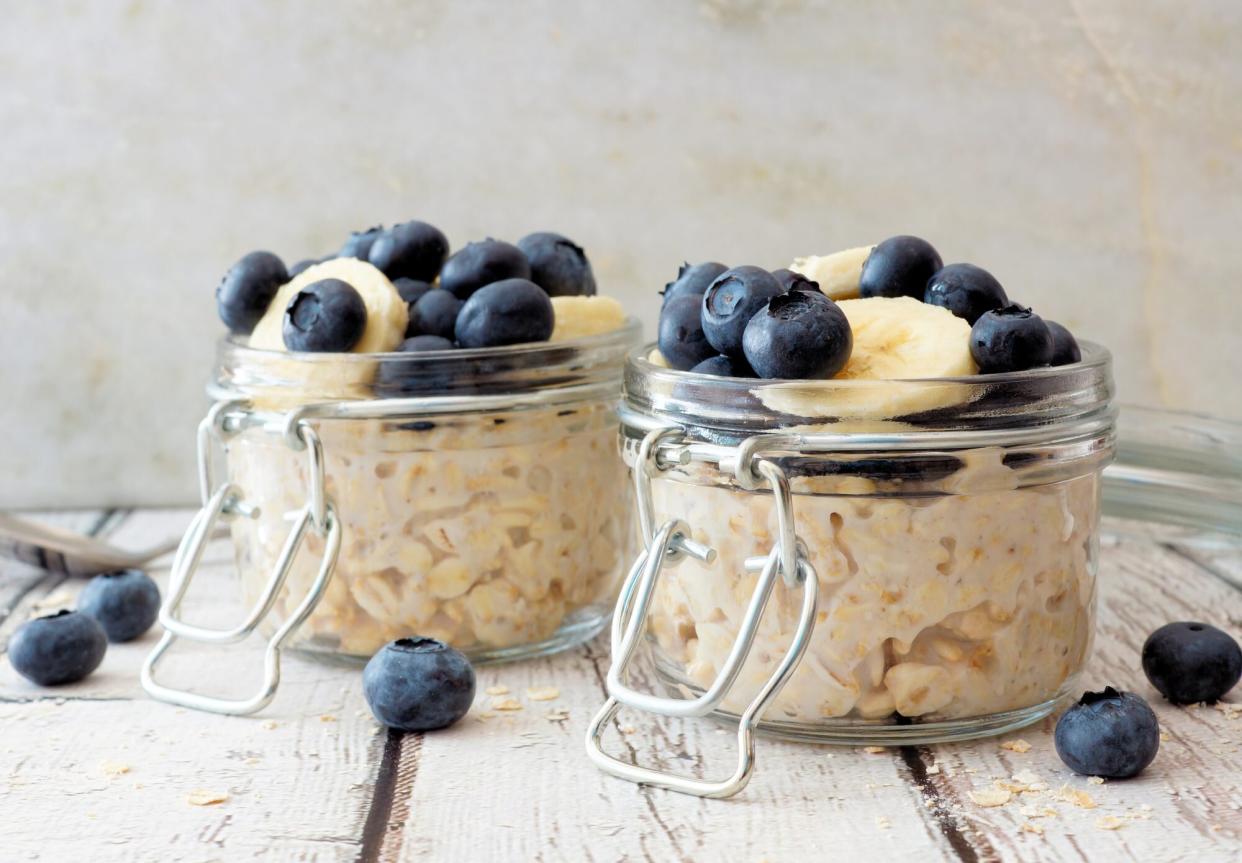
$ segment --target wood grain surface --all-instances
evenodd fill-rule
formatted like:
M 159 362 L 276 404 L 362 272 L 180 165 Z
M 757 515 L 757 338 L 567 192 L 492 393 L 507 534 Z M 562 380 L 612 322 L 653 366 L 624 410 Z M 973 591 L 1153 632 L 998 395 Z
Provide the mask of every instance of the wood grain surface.
M 464 721 L 444 732 L 404 736 L 379 729 L 365 708 L 357 669 L 287 655 L 284 682 L 273 705 L 256 717 L 236 718 L 197 713 L 146 699 L 137 682 L 138 667 L 156 639 L 153 632 L 134 644 L 112 645 L 100 671 L 80 684 L 48 690 L 31 686 L 0 661 L 0 860 L 176 861 L 289 860 L 802 861 L 828 858 L 933 861 L 1242 860 L 1242 694 L 1214 707 L 1177 708 L 1163 702 L 1143 678 L 1137 655 L 1146 633 L 1170 619 L 1201 619 L 1242 634 L 1242 553 L 1234 542 L 1112 521 L 1103 539 L 1099 633 L 1084 684 L 1130 688 L 1151 700 L 1165 733 L 1157 760 L 1136 780 L 1098 784 L 1070 773 L 1052 751 L 1051 721 L 1005 737 L 951 746 L 865 750 L 760 740 L 757 773 L 747 790 L 730 801 L 708 801 L 633 785 L 605 776 L 588 763 L 581 747 L 586 723 L 602 701 L 608 648 L 602 639 L 555 657 L 480 669 L 478 702 Z M 664 720 L 623 711 L 606 740 L 610 751 L 692 775 L 718 775 L 732 768 L 734 735 L 710 722 Z M 228 648 L 175 647 L 167 678 L 216 693 L 239 695 L 258 683 L 258 642 Z M 70 603 L 81 584 L 4 561 L 0 566 L 0 644 L 32 613 Z M 190 513 L 177 511 L 41 514 L 44 519 L 138 547 L 182 530 Z M 227 543 L 211 548 L 186 605 L 195 622 L 222 623 L 239 610 Z

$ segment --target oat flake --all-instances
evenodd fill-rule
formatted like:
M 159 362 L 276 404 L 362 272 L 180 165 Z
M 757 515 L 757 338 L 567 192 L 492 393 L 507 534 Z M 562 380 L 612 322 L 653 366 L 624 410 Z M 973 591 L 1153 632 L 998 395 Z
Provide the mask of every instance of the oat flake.
M 1096 820 L 1095 825 L 1098 828 L 1104 830 L 1117 830 L 1124 826 L 1125 822 L 1116 816 L 1106 815 Z
M 223 803 L 229 799 L 229 794 L 226 792 L 215 792 L 203 789 L 196 789 L 187 796 L 187 801 L 190 805 L 199 806 L 208 806 Z
M 982 807 L 989 808 L 1002 806 L 1008 803 L 1013 795 L 1007 788 L 996 786 L 968 791 L 968 795 L 973 802 Z
M 1000 744 L 1001 749 L 1015 752 L 1020 754 L 1028 752 L 1032 749 L 1032 745 L 1024 739 L 1015 739 L 1017 740 L 1005 741 Z
M 523 705 L 515 699 L 511 698 L 503 698 L 492 702 L 491 706 L 493 710 L 502 711 L 519 711 L 523 709 Z
M 560 694 L 559 689 L 553 686 L 544 686 L 540 687 L 526 688 L 526 694 L 529 699 L 533 701 L 551 701 L 559 698 Z
M 510 690 L 507 686 L 501 685 L 494 685 L 486 688 L 484 693 L 490 696 L 499 696 L 508 694 Z
M 100 763 L 100 770 L 106 775 L 114 777 L 128 773 L 131 769 L 128 764 L 106 760 Z

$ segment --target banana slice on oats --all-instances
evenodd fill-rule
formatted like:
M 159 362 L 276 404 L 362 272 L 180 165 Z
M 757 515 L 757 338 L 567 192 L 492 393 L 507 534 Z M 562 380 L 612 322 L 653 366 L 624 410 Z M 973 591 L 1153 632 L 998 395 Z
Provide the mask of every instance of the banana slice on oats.
M 825 295 L 834 300 L 852 299 L 859 297 L 859 283 L 862 266 L 874 246 L 869 245 L 844 250 L 824 256 L 808 256 L 796 258 L 789 269 L 817 282 Z
M 554 329 L 549 341 L 556 342 L 596 335 L 619 329 L 625 322 L 625 311 L 620 302 L 608 296 L 558 296 L 551 298 L 554 314 Z

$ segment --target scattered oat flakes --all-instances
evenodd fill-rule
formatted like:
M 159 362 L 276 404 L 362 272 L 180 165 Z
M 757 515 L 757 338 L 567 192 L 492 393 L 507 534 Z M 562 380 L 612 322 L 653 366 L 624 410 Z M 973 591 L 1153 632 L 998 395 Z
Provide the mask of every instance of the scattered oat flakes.
M 337 722 L 338 720 L 337 716 L 333 714 L 324 714 L 319 717 L 320 722 L 329 723 Z
M 1022 784 L 1028 789 L 1033 786 L 1041 784 L 1040 777 L 1033 771 L 1029 769 L 1025 769 L 1014 774 L 1012 778 L 1014 782 Z
M 543 686 L 541 687 L 531 687 L 526 689 L 526 694 L 529 699 L 533 701 L 551 701 L 559 698 L 560 693 L 558 688 L 551 686 Z
M 244 764 L 251 766 L 261 763 L 261 759 L 257 757 L 249 757 L 244 760 Z
M 486 688 L 485 693 L 490 696 L 499 696 L 509 694 L 510 690 L 507 686 L 501 685 L 494 685 Z
M 863 751 L 869 754 L 880 754 L 886 752 L 885 747 L 877 746 L 871 745 L 873 746 L 865 746 Z
M 1031 833 L 1038 835 L 1043 835 L 1044 831 L 1043 827 L 1030 821 L 1024 821 L 1019 824 L 1019 831 Z
M 1055 799 L 1070 803 L 1081 808 L 1089 809 L 1096 808 L 1097 805 L 1089 793 L 1083 790 L 1072 788 L 1067 784 L 1061 786 L 1054 794 Z
M 937 775 L 941 773 L 941 767 L 937 764 L 932 764 L 926 768 L 926 775 Z
M 215 792 L 203 789 L 196 789 L 187 796 L 187 801 L 190 805 L 199 806 L 208 806 L 223 803 L 229 799 L 229 794 L 226 792 Z
M 116 762 L 106 760 L 100 763 L 100 769 L 105 775 L 114 777 L 128 773 L 131 769 L 129 765 L 124 763 Z
M 1005 741 L 1000 744 L 1000 748 L 1006 750 L 1018 753 L 1025 753 L 1030 751 L 1032 747 L 1030 743 L 1023 739 L 1016 739 L 1014 740 Z
M 1095 821 L 1095 826 L 1100 829 L 1105 830 L 1116 830 L 1121 828 L 1125 822 L 1121 819 L 1115 816 L 1109 815 L 1105 815 Z
M 273 720 L 267 720 L 262 723 L 261 727 L 265 730 L 273 730 L 279 727 L 279 723 Z
M 1102 785 L 1105 781 L 1103 777 L 1096 776 L 1092 776 L 1087 779 L 1087 783 L 1094 785 Z
M 1026 818 L 1057 817 L 1058 815 L 1057 811 L 1049 807 L 1041 808 L 1028 804 L 1020 806 L 1019 813 Z
M 1159 740 L 1162 742 L 1168 742 L 1171 740 L 1171 736 L 1167 732 L 1161 731 L 1159 734 Z
M 523 709 L 523 705 L 515 699 L 511 698 L 502 698 L 494 700 L 491 706 L 493 710 L 500 711 L 519 711 Z
M 636 733 L 637 729 L 632 725 L 626 725 L 620 727 L 619 731 L 623 734 L 627 735 Z
M 562 708 L 550 708 L 545 715 L 546 718 L 551 721 L 561 721 L 569 718 L 569 710 Z
M 877 828 L 885 831 L 891 827 L 891 823 L 887 817 L 883 816 L 877 816 L 875 820 Z
M 989 808 L 1002 806 L 1008 803 L 1012 796 L 1009 789 L 998 786 L 967 791 L 969 796 L 973 802 L 982 807 Z

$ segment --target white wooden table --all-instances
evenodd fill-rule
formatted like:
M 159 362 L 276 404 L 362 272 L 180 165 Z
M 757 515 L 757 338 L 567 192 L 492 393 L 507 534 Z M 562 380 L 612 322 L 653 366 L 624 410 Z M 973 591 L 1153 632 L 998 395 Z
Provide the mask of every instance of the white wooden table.
M 465 720 L 446 732 L 400 736 L 377 728 L 362 699 L 358 671 L 289 656 L 277 701 L 259 716 L 229 719 L 149 701 L 138 686 L 137 670 L 156 633 L 133 644 L 112 646 L 99 672 L 78 685 L 46 690 L 29 685 L 0 661 L 0 861 L 414 860 L 519 861 L 708 860 L 712 861 L 891 860 L 1209 861 L 1242 860 L 1242 691 L 1218 707 L 1175 708 L 1161 701 L 1142 677 L 1137 654 L 1145 634 L 1169 619 L 1204 619 L 1242 635 L 1242 552 L 1144 535 L 1144 527 L 1114 524 L 1105 540 L 1099 636 L 1085 683 L 1130 688 L 1149 697 L 1166 733 L 1157 760 L 1139 779 L 1099 785 L 1071 774 L 1054 755 L 1049 722 L 1003 738 L 958 745 L 867 751 L 760 740 L 757 772 L 749 787 L 733 801 L 708 801 L 632 785 L 603 775 L 588 763 L 581 747 L 585 724 L 602 699 L 607 648 L 600 641 L 552 658 L 480 669 L 479 700 Z M 622 714 L 608 745 L 665 767 L 718 774 L 731 764 L 733 735 L 711 726 Z M 70 603 L 79 583 L 0 561 L 0 644 L 37 609 Z M 179 531 L 190 518 L 186 510 L 60 514 L 43 517 L 136 547 Z M 181 649 L 169 676 L 238 695 L 256 681 L 256 643 L 221 652 Z M 227 545 L 215 546 L 188 605 L 198 620 L 218 623 L 237 610 Z M 559 692 L 554 700 L 535 700 L 526 691 L 550 687 Z M 977 803 L 1004 796 L 1010 801 L 996 807 Z

